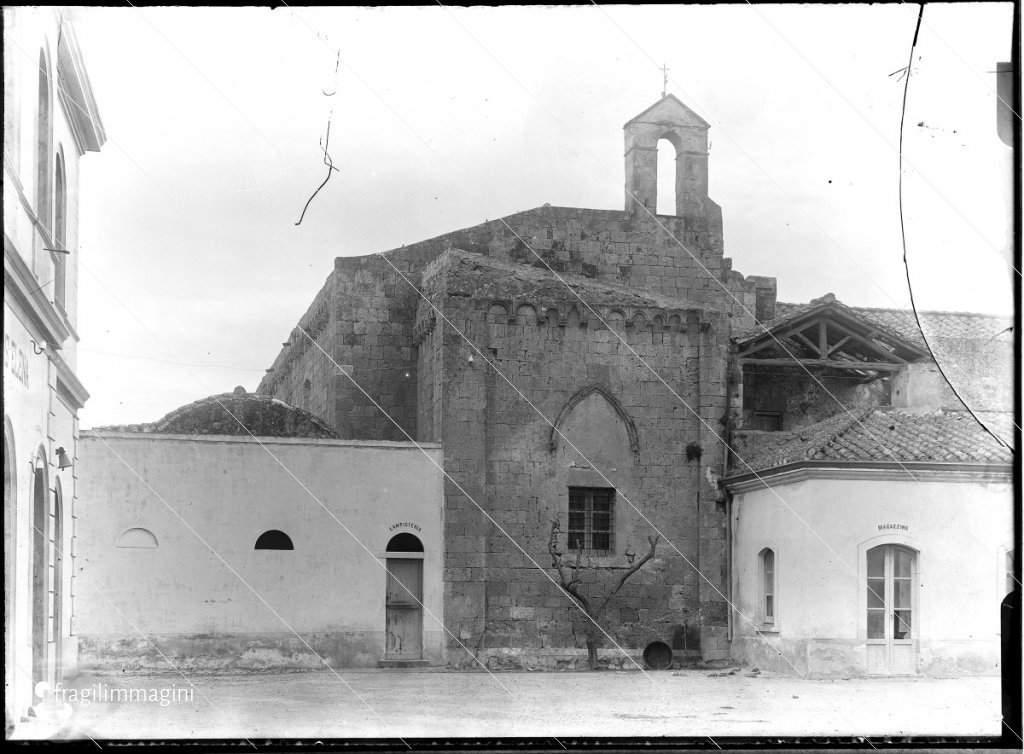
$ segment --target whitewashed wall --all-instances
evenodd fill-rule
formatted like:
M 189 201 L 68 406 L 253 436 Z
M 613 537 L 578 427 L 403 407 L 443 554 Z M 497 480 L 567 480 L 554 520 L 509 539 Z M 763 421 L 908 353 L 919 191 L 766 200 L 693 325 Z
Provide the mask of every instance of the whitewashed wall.
M 79 596 L 82 665 L 134 665 L 208 667 L 320 666 L 319 654 L 333 666 L 371 666 L 385 657 L 385 549 L 390 538 L 401 531 L 415 534 L 424 545 L 424 603 L 428 612 L 423 617 L 425 659 L 443 661 L 442 598 L 442 483 L 440 446 L 423 445 L 430 458 L 410 443 L 199 436 L 83 433 L 80 452 L 81 498 Z M 157 537 L 156 549 L 119 549 L 119 535 L 131 528 L 144 528 Z M 295 545 L 292 551 L 253 550 L 257 538 L 267 530 L 283 530 Z
M 917 642 L 917 673 L 940 676 L 999 672 L 1000 603 L 1006 592 L 1005 552 L 1012 547 L 1012 491 L 1009 482 L 937 480 L 926 472 L 916 472 L 917 480 L 816 478 L 735 494 L 731 508 L 732 548 L 733 654 L 746 662 L 782 672 L 815 676 L 851 676 L 866 672 L 866 551 L 879 544 L 900 543 L 917 551 L 917 577 L 913 631 Z M 758 554 L 767 546 L 776 550 L 777 609 L 774 628 L 763 626 L 758 615 L 759 581 Z

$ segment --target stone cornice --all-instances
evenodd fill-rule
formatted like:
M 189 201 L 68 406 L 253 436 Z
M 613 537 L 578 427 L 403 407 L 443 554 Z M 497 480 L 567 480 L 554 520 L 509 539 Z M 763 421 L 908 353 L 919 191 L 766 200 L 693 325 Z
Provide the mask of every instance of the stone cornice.
M 1008 483 L 1013 480 L 1013 466 L 1008 464 L 989 464 L 918 462 L 905 463 L 859 462 L 800 461 L 761 471 L 732 476 L 721 481 L 721 486 L 735 494 L 816 479 L 869 481 L 900 481 L 997 482 Z
M 413 332 L 413 341 L 414 345 L 419 346 L 422 342 L 436 327 L 436 316 L 432 314 L 422 318 L 415 324 Z
M 43 292 L 39 282 L 28 267 L 5 231 L 4 243 L 5 297 L 21 308 L 47 343 L 59 348 L 71 334 L 71 330 L 61 315 Z
M 443 443 L 422 441 L 414 442 L 404 441 L 350 440 L 327 438 L 300 438 L 265 436 L 176 434 L 166 434 L 97 429 L 80 430 L 80 439 L 120 440 L 125 439 L 141 441 L 164 442 L 213 443 L 268 445 L 311 445 L 323 447 L 340 447 L 375 448 L 393 450 L 443 450 Z
M 81 409 L 90 396 L 88 392 L 70 367 L 55 350 L 48 351 L 50 359 L 56 368 L 58 393 L 61 397 L 75 409 Z
M 95 99 L 82 59 L 81 53 L 71 24 L 64 22 L 57 55 L 58 97 L 73 137 L 78 154 L 82 155 L 87 151 L 99 151 L 106 139 L 105 130 L 101 121 Z

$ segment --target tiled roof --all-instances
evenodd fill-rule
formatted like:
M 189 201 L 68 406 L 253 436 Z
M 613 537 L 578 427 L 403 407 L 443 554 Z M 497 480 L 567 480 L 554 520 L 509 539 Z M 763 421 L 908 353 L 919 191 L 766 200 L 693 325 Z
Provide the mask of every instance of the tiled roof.
M 825 303 L 831 303 L 844 309 L 858 317 L 902 337 L 918 347 L 925 346 L 912 310 L 846 306 L 831 294 L 827 294 L 806 304 L 797 304 L 780 302 L 776 304 L 774 318 L 763 325 L 770 330 L 792 319 Z M 921 325 L 929 338 L 991 339 L 1003 333 L 1014 323 L 1011 317 L 964 312 L 936 311 L 919 311 Z M 764 333 L 761 325 L 756 325 L 737 336 L 738 340 Z M 1010 337 L 1008 332 L 1002 337 Z
M 738 431 L 732 449 L 744 460 L 735 462 L 733 473 L 737 475 L 803 461 L 842 462 L 1012 464 L 1012 453 L 1001 445 L 966 411 L 913 412 L 890 408 L 872 408 L 838 415 L 793 432 Z M 1012 415 L 1008 413 L 985 412 L 978 416 L 991 431 L 1008 443 L 1014 442 Z
M 249 393 L 240 387 L 233 392 L 208 397 L 179 408 L 153 423 L 96 427 L 94 431 L 125 432 L 148 434 L 180 434 L 258 436 L 267 437 L 308 437 L 326 439 L 337 439 L 338 435 L 326 422 L 306 411 L 265 395 Z

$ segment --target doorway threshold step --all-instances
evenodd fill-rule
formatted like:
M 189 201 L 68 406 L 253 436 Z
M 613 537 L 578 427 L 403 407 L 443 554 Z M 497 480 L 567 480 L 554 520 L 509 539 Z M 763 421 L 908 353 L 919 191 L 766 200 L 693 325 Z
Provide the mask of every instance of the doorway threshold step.
M 389 660 L 379 660 L 377 666 L 380 668 L 422 668 L 429 667 L 431 663 L 427 660 L 407 659 L 391 659 Z

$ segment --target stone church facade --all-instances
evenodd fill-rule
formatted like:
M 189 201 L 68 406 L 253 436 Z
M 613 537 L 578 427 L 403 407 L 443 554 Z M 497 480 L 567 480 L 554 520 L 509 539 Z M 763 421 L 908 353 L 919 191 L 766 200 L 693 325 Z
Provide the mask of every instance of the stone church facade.
M 626 204 L 623 212 L 545 206 L 378 255 L 341 259 L 257 390 L 325 418 L 342 438 L 441 442 L 445 466 L 445 624 L 453 636 L 474 653 L 554 666 L 577 658 L 587 620 L 553 580 L 547 542 L 554 519 L 598 570 L 588 571 L 595 595 L 611 585 L 605 580 L 627 563 L 626 552 L 646 551 L 648 535 L 662 534 L 656 558 L 620 591 L 601 624 L 617 644 L 635 650 L 654 640 L 668 641 L 679 656 L 728 656 L 726 507 L 716 480 L 724 471 L 730 380 L 728 357 L 732 332 L 773 316 L 775 280 L 738 275 L 724 256 L 721 208 L 708 197 L 707 124 L 671 94 L 625 124 Z M 676 147 L 677 215 L 655 217 L 656 144 L 663 137 Z M 472 662 L 451 638 L 448 659 L 455 664 Z
M 593 634 L 602 666 L 631 667 L 653 642 L 663 642 L 681 664 L 729 659 L 804 676 L 993 673 L 1000 668 L 998 602 L 1013 585 L 1011 408 L 1014 360 L 1012 327 L 999 317 L 950 312 L 908 312 L 848 306 L 828 294 L 803 305 L 776 302 L 775 279 L 737 274 L 723 253 L 721 209 L 708 197 L 707 124 L 671 95 L 626 124 L 626 205 L 618 211 L 545 206 L 381 254 L 340 259 L 257 389 L 204 398 L 149 424 L 99 428 L 82 434 L 76 468 L 85 523 L 78 526 L 77 645 L 80 667 L 234 669 L 437 665 L 543 669 L 584 667 Z M 676 148 L 676 215 L 656 215 L 656 143 L 664 137 Z M 635 562 L 643 563 L 598 616 L 599 631 L 559 584 L 566 575 L 592 604 L 600 604 Z M 147 634 L 144 642 L 106 608 L 103 594 Z M 944 610 L 953 594 L 964 619 L 949 620 Z M 146 471 L 146 482 L 126 471 L 124 460 Z

